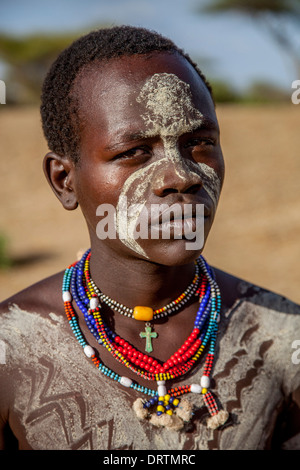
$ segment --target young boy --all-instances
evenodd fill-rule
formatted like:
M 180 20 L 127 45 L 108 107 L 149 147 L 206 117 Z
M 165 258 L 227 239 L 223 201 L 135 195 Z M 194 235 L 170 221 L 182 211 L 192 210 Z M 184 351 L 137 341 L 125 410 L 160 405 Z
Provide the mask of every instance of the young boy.
M 190 58 L 167 39 L 141 28 L 118 27 L 93 32 L 75 42 L 59 56 L 46 77 L 43 89 L 41 111 L 44 132 L 50 149 L 44 160 L 45 173 L 51 187 L 66 210 L 74 210 L 78 205 L 85 217 L 92 247 L 79 261 L 71 260 L 69 268 L 30 287 L 1 303 L 0 336 L 3 360 L 0 366 L 0 448 L 39 449 L 135 449 L 168 450 L 300 448 L 300 372 L 295 347 L 300 339 L 298 306 L 282 297 L 245 282 L 208 265 L 201 255 L 214 218 L 224 177 L 224 165 L 214 104 L 209 84 Z

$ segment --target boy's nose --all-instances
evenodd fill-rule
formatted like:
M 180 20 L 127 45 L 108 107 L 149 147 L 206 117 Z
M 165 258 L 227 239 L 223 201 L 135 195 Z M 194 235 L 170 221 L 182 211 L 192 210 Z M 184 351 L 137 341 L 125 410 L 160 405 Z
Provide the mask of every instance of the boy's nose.
M 172 161 L 168 162 L 165 161 L 155 173 L 155 175 L 153 179 L 152 188 L 154 194 L 159 197 L 163 197 L 171 193 L 189 193 L 194 194 L 201 188 L 203 184 L 201 176 L 194 171 L 185 163 L 176 162 Z

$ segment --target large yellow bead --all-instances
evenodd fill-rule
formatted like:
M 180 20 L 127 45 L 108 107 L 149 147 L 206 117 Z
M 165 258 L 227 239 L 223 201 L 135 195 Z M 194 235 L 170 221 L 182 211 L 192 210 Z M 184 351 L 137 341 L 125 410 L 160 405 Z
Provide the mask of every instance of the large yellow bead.
M 136 306 L 133 311 L 133 315 L 134 319 L 142 321 L 151 321 L 153 318 L 153 309 L 149 307 L 140 306 Z
M 157 411 L 159 411 L 163 412 L 164 411 L 164 407 L 162 405 L 158 405 L 157 407 Z
M 205 394 L 206 394 L 208 390 L 207 388 L 202 388 L 202 392 L 200 393 Z

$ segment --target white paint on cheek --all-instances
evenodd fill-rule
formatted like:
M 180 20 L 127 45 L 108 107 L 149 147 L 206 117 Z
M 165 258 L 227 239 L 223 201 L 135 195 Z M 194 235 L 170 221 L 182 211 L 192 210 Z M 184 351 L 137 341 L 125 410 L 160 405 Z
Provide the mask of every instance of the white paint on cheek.
M 140 245 L 139 239 L 134 239 L 134 234 L 138 219 L 141 214 L 143 208 L 146 204 L 146 196 L 154 174 L 160 164 L 160 161 L 150 163 L 147 167 L 139 169 L 130 175 L 125 182 L 120 195 L 119 198 L 116 210 L 116 228 L 117 232 L 121 237 L 121 241 L 128 247 L 134 251 L 148 258 L 147 254 Z M 139 210 L 137 210 L 133 213 L 127 212 L 128 206 L 139 206 Z M 126 200 L 127 207 L 123 206 Z
M 221 180 L 213 168 L 203 163 L 199 162 L 197 165 L 199 166 L 203 186 L 206 191 L 212 200 L 216 209 L 218 202 L 220 196 L 221 188 Z

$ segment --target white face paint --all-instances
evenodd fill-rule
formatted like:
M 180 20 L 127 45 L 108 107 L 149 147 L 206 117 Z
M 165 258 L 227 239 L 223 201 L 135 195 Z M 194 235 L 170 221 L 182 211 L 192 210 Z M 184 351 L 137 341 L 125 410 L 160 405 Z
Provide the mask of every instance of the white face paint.
M 182 158 L 178 146 L 179 137 L 200 127 L 204 116 L 195 107 L 192 102 L 192 97 L 189 85 L 181 80 L 175 74 L 157 73 L 146 81 L 137 98 L 137 102 L 145 106 L 145 113 L 141 116 L 146 125 L 145 137 L 160 136 L 164 147 L 163 157 L 132 173 L 125 182 L 121 192 L 117 209 L 116 225 L 118 234 L 122 234 L 122 242 L 134 251 L 147 257 L 138 240 L 134 235 L 137 223 L 146 202 L 146 196 L 154 180 L 157 186 L 160 173 L 163 180 L 164 172 L 157 171 L 163 166 L 172 164 L 178 178 L 184 182 L 194 174 L 199 179 L 200 175 L 204 187 L 216 207 L 218 201 L 221 187 L 221 181 L 214 169 L 203 163 L 198 163 Z M 135 204 L 136 210 L 131 214 L 124 211 L 124 199 L 131 207 Z

